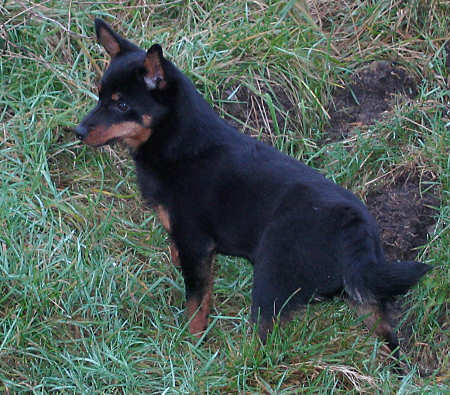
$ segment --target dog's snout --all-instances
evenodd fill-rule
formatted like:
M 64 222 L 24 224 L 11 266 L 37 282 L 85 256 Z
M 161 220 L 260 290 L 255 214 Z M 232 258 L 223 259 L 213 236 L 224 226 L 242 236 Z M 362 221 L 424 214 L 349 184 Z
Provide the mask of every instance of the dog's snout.
M 82 140 L 85 138 L 88 133 L 88 129 L 84 126 L 83 125 L 79 125 L 75 128 L 75 132 L 78 138 Z

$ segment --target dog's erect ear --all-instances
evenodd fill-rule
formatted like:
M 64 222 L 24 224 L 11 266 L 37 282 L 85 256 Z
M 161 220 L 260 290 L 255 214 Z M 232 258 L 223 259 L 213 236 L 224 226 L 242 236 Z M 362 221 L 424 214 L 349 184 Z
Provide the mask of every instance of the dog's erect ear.
M 125 39 L 115 32 L 112 29 L 107 23 L 100 19 L 96 18 L 95 21 L 95 26 L 97 38 L 98 41 L 105 49 L 112 58 L 116 56 L 120 53 L 139 50 L 139 47 Z
M 164 61 L 162 49 L 160 45 L 155 44 L 148 50 L 145 59 L 144 64 L 146 71 L 144 78 L 146 84 L 149 89 L 158 89 L 163 90 L 167 85 L 167 81 L 163 65 L 164 65 Z

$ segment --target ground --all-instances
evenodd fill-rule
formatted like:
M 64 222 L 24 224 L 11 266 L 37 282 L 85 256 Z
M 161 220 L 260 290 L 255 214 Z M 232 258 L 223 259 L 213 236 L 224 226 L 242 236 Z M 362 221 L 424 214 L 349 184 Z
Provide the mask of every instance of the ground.
M 335 140 L 348 137 L 353 128 L 371 125 L 385 116 L 389 116 L 389 112 L 396 100 L 405 100 L 414 98 L 418 94 L 415 82 L 406 69 L 390 61 L 375 61 L 355 72 L 349 82 L 341 88 L 335 90 L 329 110 L 330 118 L 330 126 L 327 131 L 327 139 Z
M 450 59 L 449 2 L 424 0 L 386 1 L 310 0 L 206 1 L 25 1 L 1 2 L 0 14 L 0 391 L 7 393 L 134 393 L 175 394 L 294 393 L 340 394 L 383 393 L 440 394 L 449 392 L 450 275 L 449 188 L 450 107 L 448 98 Z M 88 148 L 73 137 L 73 128 L 96 103 L 96 83 L 110 60 L 95 40 L 94 17 L 104 18 L 116 30 L 146 49 L 159 42 L 170 59 L 189 76 L 214 109 L 241 130 L 306 163 L 349 190 L 367 204 L 379 223 L 388 260 L 413 259 L 433 265 L 433 269 L 398 302 L 403 375 L 396 371 L 384 345 L 340 299 L 309 305 L 299 318 L 274 331 L 262 346 L 249 320 L 253 268 L 243 259 L 218 255 L 210 326 L 201 341 L 189 334 L 185 313 L 184 286 L 180 270 L 170 263 L 168 237 L 153 211 L 144 206 L 137 187 L 134 167 L 126 149 L 118 145 L 99 149 Z
M 439 200 L 433 192 L 433 190 L 421 191 L 420 182 L 427 182 L 426 175 L 420 180 L 416 173 L 400 175 L 389 184 L 380 186 L 369 193 L 367 197 L 367 205 L 370 211 L 375 217 L 380 228 L 385 254 L 389 261 L 400 260 L 412 261 L 416 259 L 419 247 L 423 247 L 434 232 L 434 227 L 436 223 L 436 211 L 440 204 Z

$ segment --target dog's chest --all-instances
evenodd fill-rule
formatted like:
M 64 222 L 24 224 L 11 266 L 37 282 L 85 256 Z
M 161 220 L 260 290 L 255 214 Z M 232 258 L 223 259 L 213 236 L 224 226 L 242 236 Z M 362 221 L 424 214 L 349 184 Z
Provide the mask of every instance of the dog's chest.
M 151 206 L 155 205 L 160 204 L 163 197 L 163 188 L 161 183 L 159 179 L 155 173 L 149 169 L 143 166 L 138 162 L 136 162 L 136 167 L 137 179 L 140 190 L 143 197 L 146 202 Z

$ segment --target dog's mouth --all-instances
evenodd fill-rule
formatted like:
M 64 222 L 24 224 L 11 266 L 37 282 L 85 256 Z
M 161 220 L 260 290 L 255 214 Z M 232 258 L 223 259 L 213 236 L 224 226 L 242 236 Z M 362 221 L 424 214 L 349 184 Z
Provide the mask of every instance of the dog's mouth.
M 134 122 L 122 122 L 124 123 L 117 124 L 107 127 L 102 125 L 89 129 L 81 125 L 75 128 L 74 131 L 78 138 L 86 144 L 93 147 L 99 147 L 107 145 L 112 145 L 118 142 L 123 142 L 128 146 L 135 149 L 147 141 L 153 131 L 149 128 Z
M 104 140 L 104 141 L 90 137 L 90 133 L 87 129 L 83 127 L 77 126 L 76 128 L 72 129 L 72 132 L 74 132 L 79 140 L 87 145 L 91 146 L 95 148 L 96 148 L 107 145 L 112 145 L 120 140 L 120 138 L 118 137 L 113 137 L 109 139 Z
M 102 144 L 94 146 L 97 148 L 103 146 L 112 146 L 122 141 L 122 139 L 117 137 L 114 137 Z
M 76 135 L 78 139 L 83 141 L 84 139 L 88 134 L 89 133 L 87 128 L 81 124 L 79 125 L 73 129 L 73 131 Z

